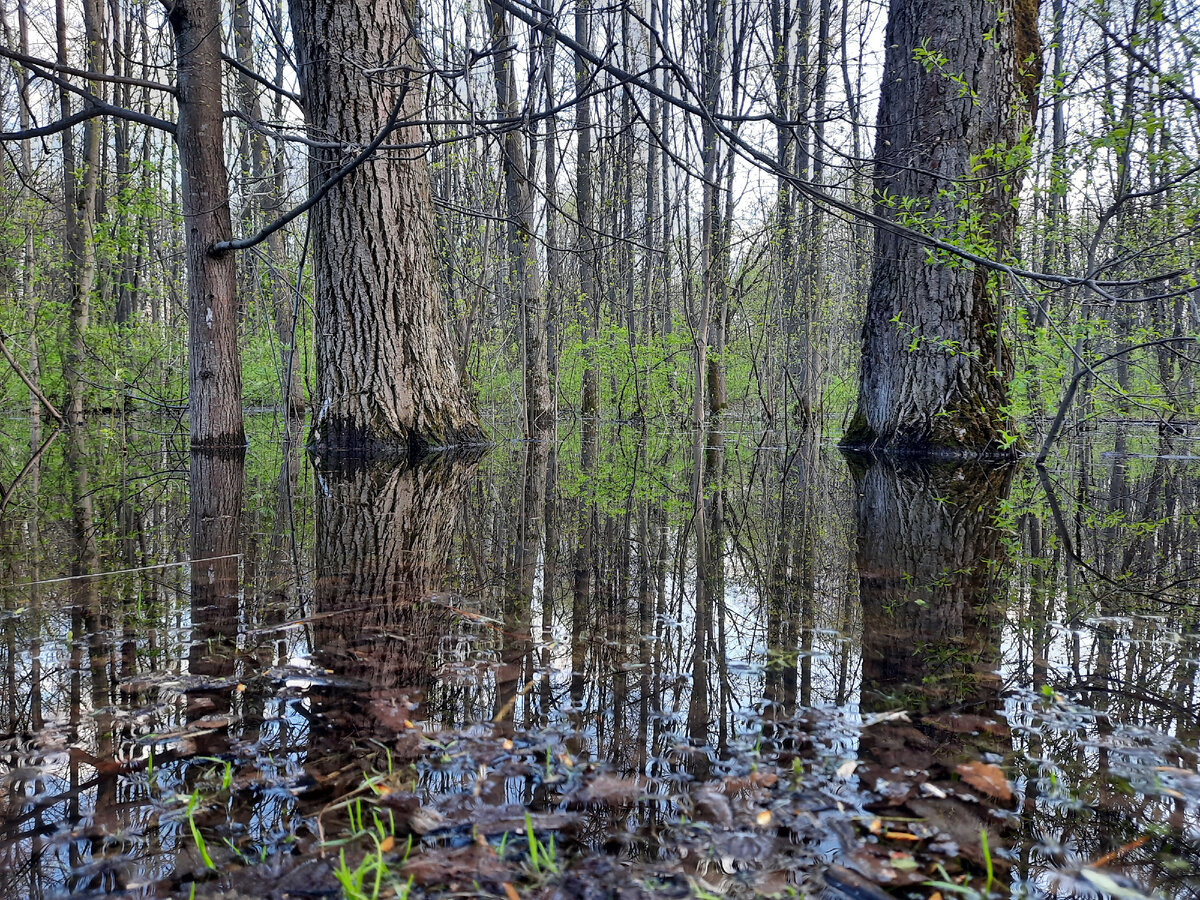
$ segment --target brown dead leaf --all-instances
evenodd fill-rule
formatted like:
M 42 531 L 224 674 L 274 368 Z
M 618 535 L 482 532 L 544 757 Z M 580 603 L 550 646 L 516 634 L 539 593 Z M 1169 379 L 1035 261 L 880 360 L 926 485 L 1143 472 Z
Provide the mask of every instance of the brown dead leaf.
M 497 858 L 491 847 L 481 847 L 475 843 L 456 849 L 425 847 L 420 855 L 409 859 L 400 871 L 403 878 L 411 876 L 416 884 L 422 886 L 441 885 L 468 888 L 485 880 L 499 882 L 511 876 L 508 870 Z
M 973 761 L 968 763 L 958 765 L 957 770 L 965 782 L 980 791 L 1006 802 L 1012 799 L 1012 790 L 1001 769 L 997 766 L 979 761 Z
M 719 789 L 730 795 L 759 788 L 773 788 L 778 782 L 778 776 L 773 773 L 755 771 L 743 776 L 727 776 L 720 782 Z
M 631 779 L 605 774 L 601 774 L 594 777 L 585 787 L 582 793 L 586 801 L 604 803 L 614 807 L 635 802 L 643 795 L 644 789 L 640 779 Z
M 519 895 L 512 883 L 508 882 L 504 882 L 503 887 L 508 900 L 520 900 Z

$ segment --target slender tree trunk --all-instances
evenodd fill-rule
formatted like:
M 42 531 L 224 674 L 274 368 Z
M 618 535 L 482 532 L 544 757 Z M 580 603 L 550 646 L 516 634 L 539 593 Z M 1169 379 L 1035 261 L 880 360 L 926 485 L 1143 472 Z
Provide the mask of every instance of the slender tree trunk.
M 702 91 L 704 106 L 707 114 L 701 125 L 703 169 L 701 224 L 701 254 L 702 298 L 694 332 L 695 380 L 693 406 L 693 425 L 698 426 L 704 421 L 711 310 L 715 306 L 716 282 L 725 275 L 718 271 L 717 243 L 719 239 L 718 172 L 719 149 L 712 117 L 719 112 L 720 92 L 719 80 L 722 67 L 722 4 L 715 0 L 706 0 L 704 8 L 704 77 Z
M 129 206 L 131 200 L 130 193 L 133 185 L 131 159 L 131 123 L 125 119 L 113 122 L 114 151 L 116 176 L 117 208 L 114 218 L 113 231 L 120 236 L 117 282 L 115 289 L 114 321 L 119 325 L 127 324 L 132 316 L 134 296 L 132 286 L 134 278 L 137 241 L 121 234 L 128 229 L 132 216 Z M 131 77 L 133 61 L 130 38 L 132 31 L 131 11 L 122 7 L 121 0 L 111 0 L 112 42 L 114 70 L 125 77 Z M 127 84 L 115 86 L 119 105 L 132 109 L 132 87 Z
M 237 330 L 236 268 L 232 253 L 212 254 L 213 244 L 231 239 L 232 231 L 224 155 L 223 134 L 220 9 L 218 0 L 176 0 L 168 7 L 168 18 L 174 34 L 178 63 L 178 122 L 176 138 L 182 173 L 182 204 L 187 262 L 189 337 L 189 404 L 191 445 L 195 448 L 237 448 L 245 445 L 241 396 L 241 369 Z
M 526 159 L 526 134 L 524 129 L 509 127 L 504 133 L 501 150 L 508 218 L 508 254 L 510 270 L 510 289 L 517 294 L 520 309 L 525 397 L 525 431 L 527 437 L 544 432 L 553 420 L 546 355 L 545 332 L 546 304 L 534 235 L 537 229 L 530 169 Z M 508 14 L 489 3 L 495 81 L 499 111 L 502 118 L 517 119 L 520 109 L 516 88 L 514 40 Z
M 587 95 L 591 87 L 588 67 L 583 55 L 575 53 L 577 164 L 576 210 L 578 219 L 580 286 L 583 305 L 583 338 L 584 342 L 581 410 L 584 415 L 597 415 L 599 411 L 598 377 L 595 361 L 595 342 L 598 336 L 600 302 L 595 282 L 594 217 L 592 186 L 592 141 L 591 100 Z M 575 7 L 574 22 L 576 42 L 586 47 L 590 46 L 590 0 L 579 0 Z
M 783 174 L 777 178 L 777 192 L 774 215 L 774 232 L 772 263 L 778 295 L 779 323 L 782 327 L 784 341 L 783 378 L 780 393 L 784 400 L 785 412 L 791 389 L 791 376 L 793 369 L 792 350 L 797 292 L 794 238 L 795 198 L 790 182 Z M 774 86 L 774 112 L 783 123 L 794 118 L 793 73 L 791 54 L 794 15 L 791 0 L 771 0 L 768 9 L 771 43 L 771 73 Z M 795 152 L 794 131 L 782 123 L 776 126 L 776 161 L 780 172 L 792 171 Z
M 543 145 L 545 172 L 545 201 L 548 280 L 545 331 L 547 366 L 547 377 L 550 393 L 550 413 L 556 415 L 558 404 L 558 350 L 557 317 L 562 301 L 562 260 L 558 245 L 559 200 L 557 190 L 558 168 L 558 129 L 557 114 L 549 111 L 546 123 L 546 133 Z M 554 35 L 548 32 L 544 36 L 544 74 L 546 110 L 553 110 L 556 102 L 554 75 L 555 52 L 557 43 Z M 552 18 L 552 12 L 548 7 L 545 14 L 547 22 Z
M 1010 151 L 1019 144 L 1027 127 L 1038 73 L 1026 70 L 1041 57 L 1036 27 L 1036 0 L 893 0 L 889 14 L 883 87 L 879 107 L 876 158 L 876 214 L 894 221 L 901 203 L 912 203 L 928 229 L 947 239 L 967 239 L 971 249 L 1004 259 L 1014 247 L 1015 212 L 1012 205 L 1023 167 L 1012 168 Z M 1012 421 L 1005 402 L 1013 364 L 1002 346 L 995 280 L 986 269 L 950 257 L 930 261 L 927 248 L 882 227 L 876 231 L 874 267 L 864 327 L 858 408 L 844 439 L 847 445 L 882 448 L 897 453 L 955 455 L 999 452 L 997 441 Z M 968 215 L 986 224 L 974 228 Z M 919 49 L 933 56 L 917 59 Z
M 20 294 L 25 313 L 26 326 L 29 332 L 28 343 L 29 360 L 26 373 L 35 387 L 40 389 L 40 357 L 37 324 L 37 304 L 33 288 L 34 244 L 34 227 L 27 210 L 23 218 L 23 239 L 21 261 Z M 35 454 L 42 444 L 41 427 L 42 404 L 32 390 L 29 397 L 30 426 L 30 454 Z M 30 127 L 32 113 L 28 91 L 30 78 L 26 72 L 20 72 L 20 125 L 23 131 Z M 32 184 L 33 161 L 31 140 L 23 140 L 21 144 L 19 170 L 23 186 Z M 17 3 L 20 53 L 29 55 L 29 24 L 25 2 Z M 34 497 L 36 496 L 37 472 L 35 470 L 33 484 Z
M 478 443 L 484 438 L 459 376 L 439 294 L 432 234 L 432 203 L 428 170 L 421 150 L 390 151 L 364 164 L 338 183 L 311 212 L 313 271 L 316 300 L 316 378 L 311 443 L 318 450 L 371 455 L 403 455 L 423 448 Z M 291 0 L 290 9 L 307 124 L 313 137 L 363 146 L 380 133 L 394 112 L 403 120 L 423 117 L 422 64 L 412 29 L 413 4 L 404 0 Z M 316 151 L 311 174 L 320 183 L 345 161 L 340 149 Z M 388 143 L 415 144 L 423 140 L 419 127 L 396 128 Z
M 283 402 L 288 414 L 300 414 L 306 408 L 301 377 L 298 348 L 293 341 L 293 305 L 284 267 L 286 260 L 283 230 L 275 230 L 266 239 L 267 288 L 280 354 L 280 370 L 288 383 L 283 386 Z M 277 217 L 282 206 L 276 181 L 271 147 L 265 135 L 250 128 L 248 136 L 249 192 L 254 199 L 249 209 L 257 211 L 258 227 Z M 249 0 L 234 0 L 232 6 L 233 34 L 236 57 L 241 65 L 252 71 L 254 67 L 252 19 Z M 256 83 L 247 75 L 239 73 L 236 83 L 239 107 L 255 124 L 264 121 Z
M 649 111 L 645 195 L 646 213 L 642 238 L 644 246 L 643 285 L 644 329 L 648 334 L 653 327 L 653 314 L 655 307 L 655 274 L 659 261 L 655 246 L 658 237 L 659 197 L 658 177 L 659 173 L 659 142 L 663 139 L 660 128 L 661 100 L 652 93 L 648 99 Z M 659 74 L 657 70 L 658 50 L 656 42 L 658 23 L 658 0 L 649 0 L 650 10 L 649 32 L 646 36 L 649 49 L 649 75 L 652 85 L 659 86 Z M 658 290 L 665 290 L 665 285 L 659 283 Z
M 96 267 L 93 231 L 95 225 L 100 146 L 100 122 L 91 118 L 83 126 L 82 159 L 77 156 L 74 136 L 71 130 L 64 131 L 62 139 L 64 194 L 67 221 L 66 228 L 67 274 L 70 308 L 67 343 L 64 366 L 68 395 L 64 412 L 70 424 L 82 422 L 85 388 L 82 369 L 86 348 L 84 343 Z M 88 44 L 87 65 L 94 71 L 103 72 L 103 62 L 99 46 L 100 25 L 95 0 L 84 2 L 85 35 Z M 71 65 L 67 44 L 67 17 L 64 0 L 56 0 L 56 40 L 59 65 Z M 60 114 L 65 117 L 71 113 L 71 95 L 64 87 L 60 92 Z

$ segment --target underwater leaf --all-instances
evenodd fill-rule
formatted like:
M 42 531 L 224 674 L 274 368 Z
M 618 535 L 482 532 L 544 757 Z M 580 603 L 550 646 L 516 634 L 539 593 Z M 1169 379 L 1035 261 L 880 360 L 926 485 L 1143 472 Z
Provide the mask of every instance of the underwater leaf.
M 1009 801 L 1012 797 L 1012 790 L 1002 771 L 998 766 L 978 761 L 957 765 L 957 770 L 965 782 L 978 790 L 1004 801 Z

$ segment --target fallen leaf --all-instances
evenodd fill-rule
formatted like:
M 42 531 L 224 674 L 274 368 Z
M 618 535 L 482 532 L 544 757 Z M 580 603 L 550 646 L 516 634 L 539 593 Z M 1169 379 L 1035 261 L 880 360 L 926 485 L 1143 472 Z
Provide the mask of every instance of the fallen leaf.
M 644 792 L 642 785 L 638 779 L 627 779 L 612 775 L 601 774 L 593 778 L 584 788 L 582 792 L 583 798 L 590 802 L 598 802 L 616 806 L 635 802 Z
M 772 822 L 772 813 L 768 810 L 763 810 L 756 815 L 756 822 L 759 827 L 766 827 Z
M 504 882 L 503 886 L 508 900 L 520 900 L 519 895 L 514 886 L 509 882 Z
M 380 842 L 379 847 L 380 852 L 387 853 L 394 849 L 396 843 L 394 836 L 388 835 Z
M 845 779 L 850 777 L 854 772 L 859 764 L 857 760 L 852 759 L 844 762 L 839 765 L 836 770 L 837 777 Z
M 882 834 L 885 838 L 894 840 L 911 841 L 915 842 L 921 840 L 917 836 L 907 832 L 889 831 Z
M 1012 791 L 1002 771 L 998 766 L 978 761 L 957 765 L 957 770 L 965 782 L 974 788 L 1006 802 L 1012 799 Z

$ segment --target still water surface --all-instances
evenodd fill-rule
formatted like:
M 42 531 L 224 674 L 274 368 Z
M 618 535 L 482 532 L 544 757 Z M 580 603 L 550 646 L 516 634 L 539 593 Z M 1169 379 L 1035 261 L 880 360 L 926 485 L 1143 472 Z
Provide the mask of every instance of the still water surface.
M 1078 438 L 1048 469 L 902 465 L 845 456 L 813 437 L 787 448 L 748 430 L 701 435 L 608 425 L 563 431 L 553 443 L 506 443 L 477 458 L 436 459 L 404 468 L 309 459 L 264 417 L 244 458 L 188 455 L 168 423 L 109 420 L 55 441 L 5 496 L 0 540 L 0 896 L 337 896 L 338 842 L 383 815 L 398 885 L 421 895 L 564 897 L 835 895 L 870 900 L 880 884 L 896 895 L 1200 897 L 1200 707 L 1196 700 L 1200 631 L 1200 437 L 1137 429 Z M 28 456 L 18 425 L 10 422 L 4 483 L 12 483 Z M 554 836 L 553 872 L 530 856 L 530 831 L 544 848 Z M 352 864 L 365 842 L 345 844 Z

